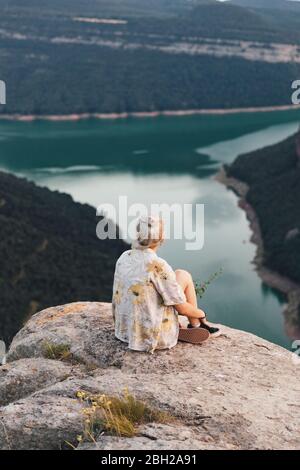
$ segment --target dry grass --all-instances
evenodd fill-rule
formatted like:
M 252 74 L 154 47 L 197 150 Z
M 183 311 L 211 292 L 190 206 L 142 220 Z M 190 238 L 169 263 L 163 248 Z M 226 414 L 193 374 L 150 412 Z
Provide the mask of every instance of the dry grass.
M 71 361 L 72 359 L 72 354 L 70 350 L 70 346 L 66 344 L 58 344 L 47 342 L 46 341 L 43 345 L 43 356 L 48 359 L 64 361 Z
M 83 436 L 78 436 L 79 442 L 85 439 L 95 441 L 95 437 L 101 432 L 106 432 L 112 435 L 127 437 L 132 437 L 136 435 L 138 431 L 138 426 L 144 424 L 153 422 L 165 423 L 171 421 L 171 416 L 165 412 L 158 411 L 151 408 L 145 403 L 135 397 L 125 390 L 122 396 L 92 395 L 82 391 L 77 392 L 77 397 L 87 406 L 83 408 L 84 420 L 84 432 Z
M 91 373 L 98 368 L 97 363 L 87 362 L 80 358 L 75 356 L 71 351 L 69 344 L 57 344 L 49 342 L 43 342 L 42 349 L 43 357 L 53 360 L 57 360 L 69 363 L 73 365 L 79 365 L 83 366 L 86 373 Z

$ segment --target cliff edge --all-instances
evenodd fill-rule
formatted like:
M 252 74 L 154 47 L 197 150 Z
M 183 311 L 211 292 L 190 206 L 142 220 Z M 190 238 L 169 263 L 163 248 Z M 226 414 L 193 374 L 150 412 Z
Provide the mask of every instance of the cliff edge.
M 0 368 L 0 449 L 55 449 L 68 448 L 69 443 L 80 449 L 203 449 L 300 449 L 300 364 L 295 361 L 296 356 L 282 348 L 248 333 L 223 327 L 223 335 L 200 346 L 179 343 L 173 350 L 157 352 L 152 355 L 129 351 L 126 346 L 114 338 L 110 304 L 86 302 L 50 308 L 35 314 L 13 340 L 7 356 L 7 364 Z M 80 390 L 96 394 L 119 395 L 124 388 L 157 410 L 165 411 L 175 419 L 168 423 L 152 423 L 141 426 L 137 435 L 131 438 L 113 436 L 108 433 L 99 436 L 95 442 L 77 443 L 77 436 L 82 433 L 83 425 L 82 404 L 75 395 Z M 57 351 L 63 352 L 58 360 Z

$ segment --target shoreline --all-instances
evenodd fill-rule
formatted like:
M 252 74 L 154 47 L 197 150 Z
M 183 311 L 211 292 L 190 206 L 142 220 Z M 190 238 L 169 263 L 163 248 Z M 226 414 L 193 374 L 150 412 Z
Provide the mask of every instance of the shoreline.
M 299 320 L 300 298 L 300 285 L 288 278 L 270 269 L 264 265 L 264 243 L 258 218 L 254 209 L 248 202 L 246 198 L 249 188 L 247 184 L 235 178 L 227 176 L 225 168 L 223 166 L 215 177 L 217 181 L 233 191 L 237 195 L 239 207 L 244 211 L 249 222 L 252 235 L 250 240 L 256 247 L 256 253 L 252 262 L 257 273 L 263 282 L 271 288 L 280 292 L 286 296 L 287 300 L 287 305 L 283 311 L 286 322 L 286 328 L 288 336 L 294 339 L 299 339 Z
M 288 111 L 300 109 L 300 105 L 292 105 L 288 105 L 265 107 L 231 108 L 229 109 L 199 109 L 177 110 L 134 112 L 112 113 L 86 113 L 59 115 L 33 115 L 11 114 L 0 114 L 0 121 L 14 121 L 25 122 L 44 121 L 63 122 L 67 121 L 72 122 L 91 119 L 102 120 L 116 120 L 132 118 L 155 118 L 164 116 L 165 117 L 176 117 L 200 115 L 225 115 L 232 114 L 263 113 Z

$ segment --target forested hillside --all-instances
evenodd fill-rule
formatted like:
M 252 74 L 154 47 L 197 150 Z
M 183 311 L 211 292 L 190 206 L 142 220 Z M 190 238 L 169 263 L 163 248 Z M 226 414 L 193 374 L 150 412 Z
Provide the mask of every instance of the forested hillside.
M 285 11 L 291 11 L 300 12 L 300 2 L 291 0 L 230 0 L 230 3 L 246 7 L 264 9 L 280 10 Z
M 203 4 L 214 4 L 216 0 L 0 0 L 0 7 L 7 9 L 15 9 L 21 12 L 36 14 L 37 12 L 45 14 L 58 13 L 69 14 L 74 12 L 89 15 L 91 14 L 108 16 L 111 15 L 124 15 L 128 17 L 161 16 L 170 17 L 190 10 L 195 6 Z
M 208 0 L 86 0 L 0 0 L 0 79 L 7 83 L 7 105 L 0 108 L 2 114 L 41 114 L 102 113 L 202 108 L 206 109 L 267 106 L 291 104 L 291 83 L 300 78 L 300 12 L 283 12 L 277 9 L 254 9 Z
M 227 170 L 227 174 L 247 183 L 251 187 L 247 196 L 248 202 L 254 207 L 260 223 L 265 248 L 264 259 L 265 265 L 271 269 L 300 283 L 300 159 L 296 152 L 296 140 L 294 136 L 279 144 L 247 154 L 240 156 Z
M 114 268 L 116 259 L 127 246 L 122 240 L 98 240 L 96 236 L 96 225 L 98 220 L 92 207 L 75 203 L 70 196 L 38 187 L 33 184 L 9 174 L 0 172 L 0 339 L 9 340 L 20 328 L 25 320 L 36 311 L 46 307 L 82 300 L 110 301 Z

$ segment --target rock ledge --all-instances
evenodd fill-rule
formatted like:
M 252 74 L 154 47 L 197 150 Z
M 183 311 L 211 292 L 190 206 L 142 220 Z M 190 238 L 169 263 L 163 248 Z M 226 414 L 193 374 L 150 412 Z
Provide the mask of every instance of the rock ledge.
M 118 394 L 126 387 L 139 398 L 160 409 L 167 411 L 177 418 L 173 424 L 150 424 L 140 429 L 139 435 L 131 439 L 102 436 L 99 442 L 81 444 L 78 449 L 270 449 L 300 449 L 300 364 L 295 361 L 295 355 L 275 345 L 248 333 L 224 327 L 222 336 L 199 347 L 181 343 L 171 350 L 158 352 L 153 355 L 129 351 L 126 346 L 114 338 L 110 304 L 85 302 L 50 308 L 34 315 L 13 340 L 8 355 L 8 364 L 0 368 L 0 449 L 54 449 L 67 448 L 66 442 L 76 443 L 76 436 L 82 432 L 81 406 L 75 396 L 79 389 L 97 393 Z M 45 344 L 65 345 L 70 351 L 72 359 L 68 362 L 45 359 Z

